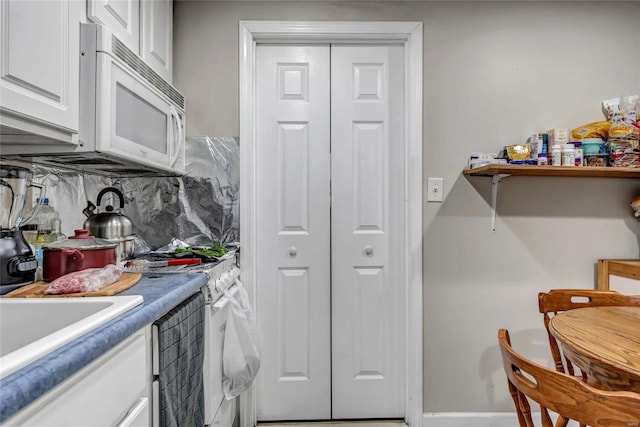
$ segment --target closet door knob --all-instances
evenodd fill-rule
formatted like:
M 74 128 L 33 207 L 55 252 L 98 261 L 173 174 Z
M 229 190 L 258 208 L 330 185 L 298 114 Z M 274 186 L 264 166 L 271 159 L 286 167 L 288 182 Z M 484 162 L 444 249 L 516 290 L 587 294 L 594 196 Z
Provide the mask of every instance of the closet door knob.
M 364 249 L 365 255 L 370 256 L 373 254 L 373 247 L 370 245 L 366 245 Z
M 290 257 L 295 257 L 297 254 L 297 248 L 293 246 L 291 248 L 290 246 L 289 253 Z

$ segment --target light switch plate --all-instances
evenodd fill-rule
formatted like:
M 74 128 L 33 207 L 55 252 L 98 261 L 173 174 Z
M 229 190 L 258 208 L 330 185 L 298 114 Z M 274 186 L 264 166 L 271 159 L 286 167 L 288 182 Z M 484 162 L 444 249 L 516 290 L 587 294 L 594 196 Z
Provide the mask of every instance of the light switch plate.
M 428 178 L 427 187 L 427 202 L 443 202 L 443 178 Z

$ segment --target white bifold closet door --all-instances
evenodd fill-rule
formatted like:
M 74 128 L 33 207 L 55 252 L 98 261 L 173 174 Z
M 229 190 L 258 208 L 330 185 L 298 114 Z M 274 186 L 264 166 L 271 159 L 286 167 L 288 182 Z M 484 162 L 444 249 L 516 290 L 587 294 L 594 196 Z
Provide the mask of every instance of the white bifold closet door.
M 364 46 L 318 45 L 300 46 L 260 45 L 257 49 L 256 113 L 257 151 L 257 292 L 256 309 L 262 348 L 262 366 L 257 381 L 257 413 L 259 421 L 385 418 L 404 417 L 404 308 L 402 244 L 405 193 L 403 189 L 404 57 L 402 46 Z

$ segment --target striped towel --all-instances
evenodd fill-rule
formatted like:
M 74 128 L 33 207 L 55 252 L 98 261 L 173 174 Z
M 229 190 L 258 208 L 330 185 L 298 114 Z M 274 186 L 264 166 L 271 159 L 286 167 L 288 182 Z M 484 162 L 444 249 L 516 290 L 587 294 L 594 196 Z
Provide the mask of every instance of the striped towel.
M 181 303 L 160 319 L 155 322 L 158 327 L 158 336 L 160 357 L 159 362 L 160 373 L 159 378 L 160 397 L 159 426 L 164 427 L 202 427 L 204 423 L 204 400 L 203 377 L 204 343 L 204 323 L 205 307 L 203 294 L 199 292 Z

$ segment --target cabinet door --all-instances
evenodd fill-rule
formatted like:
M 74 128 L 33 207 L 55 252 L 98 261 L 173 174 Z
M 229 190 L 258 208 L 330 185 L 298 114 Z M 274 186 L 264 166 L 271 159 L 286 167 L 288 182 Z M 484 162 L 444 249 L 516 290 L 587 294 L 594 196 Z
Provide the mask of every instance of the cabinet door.
M 128 426 L 148 425 L 149 414 L 148 399 L 147 354 L 145 332 L 143 328 L 54 388 L 3 423 L 3 427 L 11 427 L 32 426 L 47 427 Z
M 172 83 L 172 60 L 173 18 L 173 5 L 172 0 L 155 0 L 141 2 L 141 12 L 142 16 L 141 23 L 141 56 L 143 60 L 168 82 Z
M 79 23 L 83 19 L 84 4 L 77 1 L 36 1 L 4 0 L 0 3 L 0 46 L 0 70 L 0 124 L 19 130 L 42 135 L 67 142 L 76 142 L 79 125 Z
M 95 23 L 102 24 L 112 31 L 114 35 L 135 53 L 140 54 L 140 0 L 89 0 L 87 4 L 87 15 L 90 20 Z
M 149 397 L 141 397 L 138 401 L 129 411 L 126 416 L 124 420 L 117 425 L 117 427 L 150 427 L 150 422 Z

